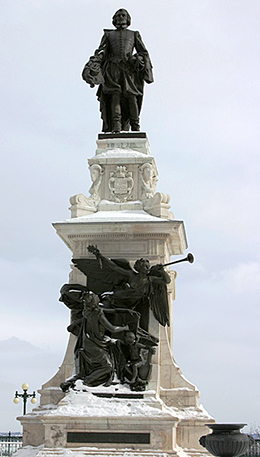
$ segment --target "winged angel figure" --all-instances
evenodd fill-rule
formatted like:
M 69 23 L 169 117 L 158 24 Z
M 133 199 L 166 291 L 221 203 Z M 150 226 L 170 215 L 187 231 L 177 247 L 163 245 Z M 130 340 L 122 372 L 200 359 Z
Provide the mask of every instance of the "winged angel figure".
M 87 276 L 87 288 L 99 296 L 104 308 L 110 309 L 123 308 L 135 310 L 141 314 L 140 326 L 143 330 L 148 331 L 149 317 L 149 309 L 150 307 L 157 321 L 164 326 L 169 324 L 169 310 L 167 290 L 167 285 L 172 280 L 161 264 L 157 264 L 151 267 L 148 259 L 142 258 L 136 261 L 132 269 L 127 259 L 110 259 L 102 255 L 96 246 L 90 245 L 87 250 L 94 254 L 97 259 L 72 259 L 75 266 Z

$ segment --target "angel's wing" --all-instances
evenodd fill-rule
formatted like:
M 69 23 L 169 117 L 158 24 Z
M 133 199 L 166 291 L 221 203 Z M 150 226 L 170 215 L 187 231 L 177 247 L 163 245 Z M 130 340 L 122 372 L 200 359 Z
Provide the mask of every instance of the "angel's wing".
M 72 261 L 79 270 L 84 273 L 87 277 L 87 288 L 97 294 L 101 294 L 105 292 L 113 291 L 116 287 L 121 286 L 123 287 L 127 281 L 129 273 L 132 269 L 128 261 L 124 259 L 108 259 L 102 256 L 101 257 L 101 261 L 94 259 L 72 259 Z
M 168 299 L 167 288 L 166 284 L 153 284 L 152 287 L 153 291 L 150 297 L 150 306 L 157 321 L 163 326 L 167 325 L 169 326 L 170 324 L 169 319 L 170 321 Z

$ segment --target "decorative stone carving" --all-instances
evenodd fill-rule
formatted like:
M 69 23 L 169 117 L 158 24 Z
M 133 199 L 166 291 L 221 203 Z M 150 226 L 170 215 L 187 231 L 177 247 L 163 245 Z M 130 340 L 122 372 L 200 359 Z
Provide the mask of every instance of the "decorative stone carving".
M 155 164 L 150 162 L 143 163 L 139 168 L 138 167 L 140 180 L 139 181 L 140 197 L 143 204 L 143 209 L 148 213 L 154 216 L 159 217 L 170 219 L 174 218 L 173 214 L 169 212 L 170 204 L 169 206 L 170 197 L 168 194 L 157 192 L 156 194 L 155 192 L 158 179 L 158 173 Z
M 110 172 L 110 176 L 108 184 L 110 191 L 110 198 L 114 201 L 118 203 L 126 202 L 132 199 L 132 192 L 134 185 L 134 181 L 132 177 L 132 172 L 128 171 L 127 170 L 126 166 L 117 166 L 115 172 Z
M 59 425 L 53 424 L 52 426 L 51 424 L 49 436 L 50 445 L 54 447 L 64 447 L 66 444 L 64 429 L 64 427 Z
M 144 210 L 148 213 L 152 215 L 157 217 L 161 217 L 174 220 L 174 214 L 169 211 L 170 205 L 169 206 L 170 197 L 168 194 L 157 192 L 154 196 L 150 198 L 143 201 L 144 205 Z
M 102 180 L 102 175 L 104 174 L 104 170 L 102 166 L 98 164 L 94 164 L 89 167 L 92 181 L 92 184 L 89 190 L 89 192 L 91 196 L 90 198 L 94 203 L 97 206 L 101 199 L 100 190 L 100 188 Z
M 141 188 L 141 199 L 143 200 L 152 198 L 155 192 L 156 187 L 158 179 L 156 172 L 153 165 L 150 163 L 145 163 L 139 167 L 140 176 L 141 178 L 140 182 Z
M 71 217 L 74 218 L 90 214 L 97 211 L 97 208 L 94 202 L 91 198 L 88 198 L 82 194 L 78 194 L 73 196 L 70 198 L 71 207 L 69 208 L 71 211 Z
M 78 194 L 70 198 L 71 208 L 70 206 L 71 214 L 72 218 L 78 217 L 90 214 L 98 210 L 98 205 L 101 199 L 100 188 L 102 180 L 102 176 L 104 173 L 103 167 L 98 164 L 94 164 L 90 166 L 90 173 L 92 181 L 92 184 L 89 190 L 90 195 L 89 199 L 82 194 Z

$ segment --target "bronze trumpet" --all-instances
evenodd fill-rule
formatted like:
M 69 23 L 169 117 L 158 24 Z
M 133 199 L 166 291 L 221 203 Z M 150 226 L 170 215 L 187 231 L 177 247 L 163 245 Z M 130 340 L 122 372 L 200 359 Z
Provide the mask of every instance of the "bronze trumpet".
M 188 253 L 186 257 L 185 258 L 170 262 L 170 263 L 163 264 L 163 267 L 178 263 L 186 261 L 190 262 L 188 263 L 193 263 L 194 261 L 194 257 L 192 253 Z

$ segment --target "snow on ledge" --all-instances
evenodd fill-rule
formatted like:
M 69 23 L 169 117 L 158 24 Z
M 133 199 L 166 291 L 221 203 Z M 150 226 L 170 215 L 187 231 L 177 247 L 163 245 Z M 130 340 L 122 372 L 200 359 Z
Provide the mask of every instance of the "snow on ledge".
M 142 159 L 147 157 L 147 154 L 143 153 L 131 148 L 116 148 L 112 149 L 108 149 L 104 151 L 106 152 L 100 152 L 99 153 L 100 149 L 97 150 L 97 154 L 98 158 L 109 158 L 116 157 L 116 158 L 120 157 L 120 158 L 124 157 L 128 159 L 131 158 L 142 158 Z M 110 142 L 114 139 L 109 139 Z M 122 138 L 121 141 L 122 143 Z
M 170 409 L 172 414 L 174 414 L 178 419 L 183 420 L 201 420 L 205 421 L 212 420 L 212 416 L 206 411 L 202 405 L 197 406 L 199 407 L 184 407 L 182 410 L 175 407 L 167 407 L 166 405 L 165 409 Z
M 106 417 L 129 416 L 148 416 L 169 415 L 169 412 L 164 412 L 157 408 L 148 405 L 145 400 L 137 399 L 107 398 L 100 398 L 94 395 L 90 392 L 76 391 L 70 391 L 64 399 L 60 403 L 56 410 L 51 410 L 48 415 L 63 416 Z
M 118 387 L 112 386 L 108 388 L 103 388 L 100 386 L 86 390 L 86 386 L 79 379 L 76 383 L 76 390 L 71 390 L 60 402 L 58 406 L 52 409 L 44 409 L 32 412 L 27 415 L 34 415 L 54 417 L 56 416 L 83 417 L 166 417 L 172 416 L 176 420 L 210 420 L 212 418 L 202 406 L 196 407 L 189 407 L 179 408 L 166 406 L 161 400 L 156 398 L 154 391 L 146 391 L 144 399 L 136 398 L 119 398 L 113 397 L 109 398 L 99 397 L 93 394 L 96 393 L 107 392 L 114 393 L 129 393 L 129 387 L 122 385 Z
M 108 223 L 123 222 L 157 222 L 172 222 L 165 218 L 156 217 L 149 214 L 142 210 L 130 211 L 132 210 L 121 210 L 119 211 L 98 211 L 95 213 L 88 215 L 75 218 L 71 218 L 64 221 L 56 222 L 59 223 L 83 223 L 87 222 L 89 223 L 104 222 Z

